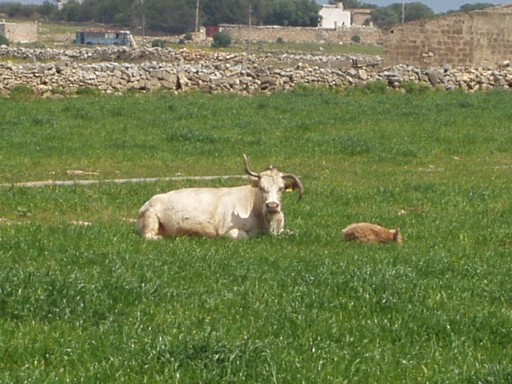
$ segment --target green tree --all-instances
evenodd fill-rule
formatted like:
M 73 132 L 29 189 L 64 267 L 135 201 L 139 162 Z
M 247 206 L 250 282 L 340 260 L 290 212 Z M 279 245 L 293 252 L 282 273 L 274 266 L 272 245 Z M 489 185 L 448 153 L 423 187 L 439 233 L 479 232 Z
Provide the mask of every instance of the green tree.
M 371 19 L 374 25 L 380 28 L 382 28 L 397 24 L 400 22 L 400 17 L 392 8 L 388 7 L 380 7 L 382 8 L 377 8 L 372 12 Z
M 317 26 L 319 21 L 319 16 L 318 12 L 322 7 L 313 0 L 274 0 L 270 5 L 269 11 L 263 21 L 264 24 L 269 25 L 296 26 Z
M 83 12 L 92 16 L 94 21 L 109 24 L 116 24 L 116 20 L 130 20 L 133 6 L 133 0 L 89 0 L 83 3 L 83 7 L 88 10 Z M 128 16 L 121 17 L 122 14 L 128 14 Z
M 252 7 L 251 0 L 202 0 L 203 2 L 201 9 L 202 18 L 204 18 L 204 24 L 209 25 L 216 25 L 221 23 L 238 24 L 247 24 L 249 19 L 249 13 Z
M 377 5 L 364 3 L 359 0 L 329 0 L 328 4 L 334 5 L 335 4 L 340 2 L 343 4 L 343 8 L 346 9 L 354 9 L 367 8 L 372 9 L 378 7 L 376 6 Z
M 171 34 L 180 34 L 195 30 L 195 7 L 196 1 L 186 0 L 146 0 L 145 5 L 147 10 L 146 15 L 146 22 L 149 29 L 156 30 Z
M 259 0 L 257 1 L 252 1 L 251 8 L 251 14 L 252 24 L 256 25 L 260 25 L 263 24 L 263 21 L 265 17 L 268 13 L 271 6 L 273 0 Z
M 212 47 L 217 48 L 224 48 L 228 47 L 231 43 L 231 37 L 227 34 L 223 32 L 217 32 L 214 37 L 212 45 Z
M 35 18 L 38 14 L 38 10 L 39 6 L 34 4 L 24 4 L 13 2 L 7 2 L 3 3 L 0 3 L 0 12 L 6 15 L 11 18 Z
M 471 11 L 480 10 L 492 7 L 495 5 L 488 3 L 478 2 L 480 3 L 468 4 L 461 5 L 459 11 L 463 12 L 467 12 Z
M 413 3 L 409 3 L 405 4 L 404 9 L 404 21 L 407 22 L 424 19 L 431 18 L 435 16 L 435 14 L 433 10 L 424 4 L 420 2 L 415 2 Z M 401 4 L 400 6 L 400 15 L 401 13 Z
M 88 15 L 86 11 L 88 9 L 84 6 L 83 6 L 76 1 L 72 0 L 64 4 L 57 17 L 60 20 L 75 22 L 87 21 L 91 20 L 90 15 Z
M 420 2 L 415 2 L 413 3 L 408 3 L 403 6 L 401 3 L 394 3 L 386 7 L 378 8 L 373 11 L 371 19 L 375 25 L 382 28 L 397 24 L 402 21 L 402 10 L 404 11 L 403 18 L 404 22 L 408 22 L 418 20 L 434 17 L 435 15 L 432 9 Z
M 334 5 L 338 3 L 342 3 L 343 4 L 343 8 L 348 8 L 346 9 L 353 8 L 362 8 L 361 2 L 358 0 L 329 0 L 328 4 Z
M 0 12 L 6 14 L 10 17 L 26 18 L 30 17 L 34 18 L 42 14 L 55 20 L 59 20 L 75 22 L 84 22 L 93 21 L 115 26 L 135 28 L 141 28 L 144 19 L 146 31 L 158 31 L 170 34 L 180 34 L 195 30 L 197 0 L 84 0 L 83 4 L 76 0 L 70 0 L 59 10 L 54 6 L 50 6 L 50 0 L 46 0 L 44 5 L 29 5 L 6 3 L 0 3 Z M 200 0 L 198 25 L 215 25 L 223 23 L 240 24 L 248 24 L 250 20 L 253 25 L 264 25 L 317 26 L 319 19 L 318 11 L 322 8 L 315 0 Z
M 51 18 L 56 11 L 57 13 L 57 6 L 49 1 L 45 0 L 41 6 L 40 5 L 39 11 L 40 15 L 44 18 Z

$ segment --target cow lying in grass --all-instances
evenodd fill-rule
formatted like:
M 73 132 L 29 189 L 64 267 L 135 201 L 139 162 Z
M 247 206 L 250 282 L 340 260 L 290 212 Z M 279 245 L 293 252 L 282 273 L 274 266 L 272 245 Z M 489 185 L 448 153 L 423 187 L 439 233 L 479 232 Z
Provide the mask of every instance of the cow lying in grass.
M 367 223 L 358 223 L 352 224 L 343 229 L 342 232 L 343 237 L 348 241 L 357 241 L 365 243 L 389 243 L 394 242 L 400 245 L 403 245 L 403 238 L 399 228 L 392 230 L 383 227 L 375 224 Z
M 146 239 L 159 239 L 165 237 L 174 237 L 190 235 L 208 237 L 227 237 L 237 239 L 251 238 L 260 233 L 268 233 L 272 235 L 278 235 L 283 231 L 285 220 L 282 208 L 282 193 L 286 190 L 296 190 L 300 192 L 299 200 L 303 194 L 304 188 L 297 176 L 287 173 L 281 173 L 276 167 L 271 167 L 260 173 L 253 172 L 249 168 L 247 157 L 244 155 L 245 170 L 251 180 L 251 184 L 242 186 L 225 188 L 190 188 L 171 191 L 167 193 L 155 195 L 143 205 L 139 212 L 137 223 L 137 232 Z

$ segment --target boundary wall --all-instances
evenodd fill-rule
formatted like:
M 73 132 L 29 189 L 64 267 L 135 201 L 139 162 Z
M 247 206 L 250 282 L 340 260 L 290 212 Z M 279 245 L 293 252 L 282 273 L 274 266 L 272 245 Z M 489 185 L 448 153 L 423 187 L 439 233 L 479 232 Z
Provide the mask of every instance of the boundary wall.
M 31 87 L 35 95 L 59 97 L 77 94 L 81 88 L 95 89 L 103 93 L 121 93 L 129 91 L 149 92 L 163 89 L 177 92 L 196 91 L 211 93 L 232 93 L 241 94 L 270 93 L 287 91 L 299 86 L 308 86 L 333 88 L 364 87 L 372 82 L 380 82 L 384 86 L 395 89 L 436 88 L 446 90 L 460 89 L 469 92 L 494 89 L 512 91 L 512 65 L 509 61 L 497 69 L 467 68 L 453 68 L 421 69 L 413 66 L 399 65 L 392 67 L 381 67 L 379 62 L 369 62 L 370 58 L 357 57 L 357 67 L 353 66 L 355 58 L 349 56 L 309 55 L 250 55 L 242 53 L 178 50 L 155 48 L 134 49 L 125 47 L 87 48 L 75 50 L 60 50 L 13 48 L 1 46 L 0 58 L 7 57 L 17 60 L 0 61 L 0 97 L 9 96 L 16 87 Z
M 437 18 L 408 23 L 395 27 L 384 32 L 384 63 L 388 65 L 407 64 L 424 68 L 445 66 L 488 67 L 496 67 L 506 61 L 512 60 L 512 5 L 489 8 L 485 10 L 454 14 Z
M 382 34 L 380 29 L 374 27 L 360 26 L 329 28 L 299 27 L 263 26 L 234 25 L 228 24 L 222 24 L 219 26 L 221 31 L 229 35 L 233 41 L 240 42 L 248 42 L 246 41 L 259 42 L 274 43 L 280 40 L 284 42 L 303 43 L 331 43 L 348 44 L 353 42 L 354 36 L 359 36 L 359 43 L 375 45 L 382 44 Z

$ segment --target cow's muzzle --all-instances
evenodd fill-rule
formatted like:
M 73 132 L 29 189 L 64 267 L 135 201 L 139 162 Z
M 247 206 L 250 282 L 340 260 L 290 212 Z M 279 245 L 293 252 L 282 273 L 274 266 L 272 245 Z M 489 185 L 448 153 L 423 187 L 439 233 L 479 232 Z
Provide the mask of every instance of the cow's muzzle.
M 280 206 L 279 202 L 271 201 L 272 202 L 267 202 L 266 205 L 267 212 L 272 213 L 279 213 L 280 211 Z

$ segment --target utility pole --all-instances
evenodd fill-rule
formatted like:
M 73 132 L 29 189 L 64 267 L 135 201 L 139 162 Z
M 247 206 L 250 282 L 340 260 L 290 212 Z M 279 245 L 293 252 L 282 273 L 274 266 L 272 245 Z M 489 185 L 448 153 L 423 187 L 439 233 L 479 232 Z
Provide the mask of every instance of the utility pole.
M 142 38 L 143 46 L 145 43 L 145 27 L 146 29 L 145 23 L 146 25 L 145 16 L 145 9 L 144 0 L 141 0 L 142 12 Z
M 251 52 L 251 33 L 252 15 L 252 5 L 250 5 L 249 8 L 249 26 L 248 31 L 249 35 L 248 42 L 249 47 L 248 48 L 248 53 L 250 56 Z
M 405 16 L 405 5 L 404 0 L 402 0 L 402 16 L 401 21 L 403 25 L 405 18 L 404 14 Z
M 199 30 L 199 4 L 200 0 L 197 0 L 196 3 L 195 21 L 195 32 L 197 33 Z

